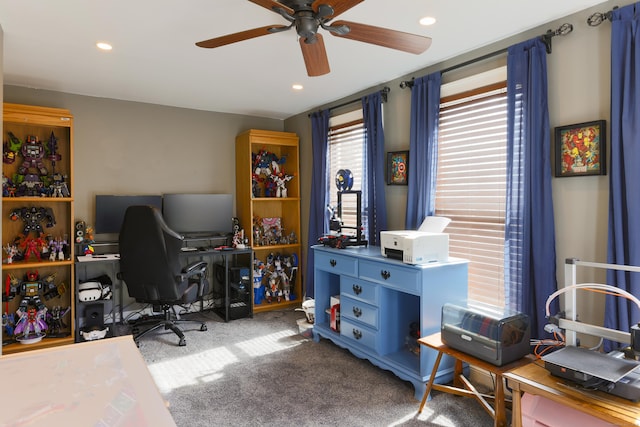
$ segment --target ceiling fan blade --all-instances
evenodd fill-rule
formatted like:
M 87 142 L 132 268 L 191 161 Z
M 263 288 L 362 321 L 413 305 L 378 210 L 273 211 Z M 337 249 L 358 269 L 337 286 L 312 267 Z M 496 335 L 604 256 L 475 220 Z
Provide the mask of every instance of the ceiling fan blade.
M 291 15 L 294 13 L 294 10 L 283 4 L 279 2 L 272 0 L 249 0 L 249 1 L 265 8 L 269 10 L 274 11 L 274 8 L 281 8 Z
M 244 31 L 202 41 L 196 43 L 196 46 L 204 48 L 214 48 L 237 42 L 246 40 L 270 34 L 272 34 L 268 29 L 277 28 L 287 28 L 286 26 L 280 25 L 270 25 L 272 26 L 267 26 Z
M 300 38 L 299 40 L 308 76 L 313 77 L 328 74 L 330 71 L 327 55 L 323 39 L 320 34 L 315 34 L 316 41 L 313 43 L 306 43 L 306 39 Z
M 345 21 L 334 21 L 331 26 L 347 25 L 350 29 L 349 33 L 343 34 L 330 33 L 336 36 L 376 45 L 415 54 L 420 54 L 427 50 L 430 46 L 432 41 L 429 37 L 417 35 L 375 26 Z
M 343 13 L 362 2 L 364 0 L 316 0 L 312 6 L 317 13 L 319 4 L 324 4 L 328 5 L 333 8 L 334 12 L 329 18 L 332 19 Z

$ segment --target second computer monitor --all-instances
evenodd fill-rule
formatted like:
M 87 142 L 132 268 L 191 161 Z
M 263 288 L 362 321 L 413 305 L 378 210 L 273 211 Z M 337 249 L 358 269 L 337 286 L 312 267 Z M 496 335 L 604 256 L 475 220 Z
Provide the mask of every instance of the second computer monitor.
M 192 194 L 176 193 L 163 195 L 163 206 L 162 210 L 164 219 L 168 226 L 175 231 L 182 234 L 226 234 L 232 232 L 233 202 L 233 194 Z

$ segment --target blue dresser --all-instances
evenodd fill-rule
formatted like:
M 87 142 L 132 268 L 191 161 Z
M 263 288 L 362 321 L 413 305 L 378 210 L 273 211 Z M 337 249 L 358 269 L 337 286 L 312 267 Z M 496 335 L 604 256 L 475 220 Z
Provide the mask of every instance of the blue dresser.
M 315 311 L 314 340 L 325 338 L 346 349 L 359 358 L 366 359 L 378 367 L 392 371 L 396 376 L 413 384 L 417 401 L 422 398 L 437 355 L 436 351 L 425 347 L 417 348 L 411 335 L 412 327 L 423 337 L 440 331 L 442 305 L 447 302 L 460 304 L 466 302 L 467 294 L 468 260 L 450 258 L 447 263 L 432 263 L 421 265 L 410 265 L 381 256 L 379 247 L 349 247 L 345 249 L 335 249 L 323 246 L 313 246 L 314 256 Z M 437 384 L 450 381 L 453 374 L 453 360 L 446 358 L 440 364 L 436 379 Z M 339 332 L 331 328 L 331 299 L 335 302 L 338 296 L 340 301 L 340 325 Z

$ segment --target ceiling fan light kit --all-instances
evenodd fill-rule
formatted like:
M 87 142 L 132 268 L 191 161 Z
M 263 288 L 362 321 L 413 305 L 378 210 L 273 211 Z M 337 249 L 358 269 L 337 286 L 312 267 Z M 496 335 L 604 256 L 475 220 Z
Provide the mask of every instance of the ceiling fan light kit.
M 319 27 L 335 36 L 376 45 L 414 54 L 420 54 L 427 50 L 431 44 L 431 38 L 423 36 L 370 25 L 347 21 L 337 21 L 330 24 L 331 20 L 365 0 L 248 0 L 258 5 L 278 14 L 290 23 L 289 25 L 270 25 L 197 42 L 196 46 L 206 48 L 214 48 L 262 36 L 282 32 L 290 29 L 295 26 L 308 75 L 312 77 L 328 74 L 330 70 L 328 59 L 322 35 L 318 33 Z

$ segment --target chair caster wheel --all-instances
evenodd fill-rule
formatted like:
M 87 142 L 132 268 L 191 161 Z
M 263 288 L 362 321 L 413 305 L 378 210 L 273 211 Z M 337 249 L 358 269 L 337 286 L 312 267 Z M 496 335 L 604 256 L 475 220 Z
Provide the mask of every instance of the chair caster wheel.
M 206 325 L 205 324 L 201 324 L 200 331 L 207 331 L 208 329 Z
M 181 338 L 179 342 L 179 346 L 186 346 L 186 340 L 183 338 Z

